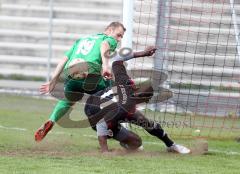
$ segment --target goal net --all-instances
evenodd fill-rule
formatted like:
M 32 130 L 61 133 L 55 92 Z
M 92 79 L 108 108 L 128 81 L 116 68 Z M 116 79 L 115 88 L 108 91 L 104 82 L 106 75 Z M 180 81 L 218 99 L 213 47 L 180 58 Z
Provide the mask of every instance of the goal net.
M 234 137 L 239 136 L 240 130 L 240 31 L 240 1 L 230 0 L 135 0 L 134 5 L 134 16 L 133 49 L 139 50 L 144 48 L 149 45 L 156 45 L 158 49 L 155 57 L 138 59 L 132 63 L 132 76 L 143 82 L 149 76 L 155 87 L 155 97 L 151 104 L 144 106 L 146 115 L 158 122 L 171 134 L 184 136 L 217 137 Z M 167 79 L 160 80 L 153 74 L 167 74 Z M 169 91 L 173 92 L 173 96 L 167 94 L 166 98 L 163 97 Z

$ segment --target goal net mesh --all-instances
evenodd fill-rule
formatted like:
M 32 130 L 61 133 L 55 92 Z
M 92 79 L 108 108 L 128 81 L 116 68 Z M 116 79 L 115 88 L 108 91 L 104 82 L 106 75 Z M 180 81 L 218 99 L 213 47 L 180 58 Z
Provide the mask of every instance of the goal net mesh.
M 192 136 L 221 138 L 234 137 L 239 136 L 240 130 L 240 45 L 240 2 L 235 0 L 210 0 L 135 0 L 134 5 L 134 17 L 133 50 L 140 50 L 149 45 L 156 45 L 158 49 L 155 57 L 137 59 L 131 62 L 132 76 L 141 81 L 145 81 L 149 74 L 150 80 L 158 87 L 155 87 L 155 101 L 144 106 L 138 106 L 145 108 L 144 112 L 148 117 L 157 121 L 171 134 L 179 136 Z M 157 72 L 162 72 L 168 75 L 164 83 L 153 75 Z M 161 99 L 166 93 L 166 91 L 171 91 L 173 96 L 166 100 Z

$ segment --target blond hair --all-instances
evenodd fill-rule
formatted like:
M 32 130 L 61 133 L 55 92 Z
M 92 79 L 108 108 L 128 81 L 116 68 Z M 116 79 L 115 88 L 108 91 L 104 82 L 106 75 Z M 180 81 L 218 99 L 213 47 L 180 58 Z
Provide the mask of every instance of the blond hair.
M 105 31 L 111 28 L 114 29 L 120 27 L 122 27 L 123 30 L 126 31 L 126 29 L 122 23 L 118 22 L 111 22 L 105 29 Z

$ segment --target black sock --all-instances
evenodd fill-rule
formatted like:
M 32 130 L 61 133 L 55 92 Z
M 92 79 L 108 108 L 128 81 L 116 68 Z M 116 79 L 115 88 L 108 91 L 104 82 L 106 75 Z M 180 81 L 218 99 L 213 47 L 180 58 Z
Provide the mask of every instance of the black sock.
M 173 145 L 174 143 L 168 136 L 157 122 L 156 124 L 155 122 L 154 127 L 152 130 L 147 130 L 150 134 L 157 137 L 164 142 L 167 147 L 169 147 Z
M 169 147 L 173 145 L 174 143 L 168 136 L 166 133 L 162 138 L 160 138 L 165 144 L 168 148 Z

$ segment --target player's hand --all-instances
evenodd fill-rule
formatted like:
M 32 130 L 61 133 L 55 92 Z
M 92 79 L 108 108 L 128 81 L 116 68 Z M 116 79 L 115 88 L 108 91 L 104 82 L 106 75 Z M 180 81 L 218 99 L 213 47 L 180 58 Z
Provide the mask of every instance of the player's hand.
M 110 70 L 110 68 L 106 67 L 103 66 L 102 72 L 102 76 L 107 79 L 109 80 L 112 79 L 112 74 Z
M 49 82 L 42 85 L 41 86 L 39 90 L 40 93 L 43 94 L 49 93 L 55 88 L 56 82 L 57 81 L 53 80 Z
M 144 56 L 151 56 L 156 52 L 157 48 L 154 46 L 150 46 L 146 47 L 146 49 L 144 51 Z

